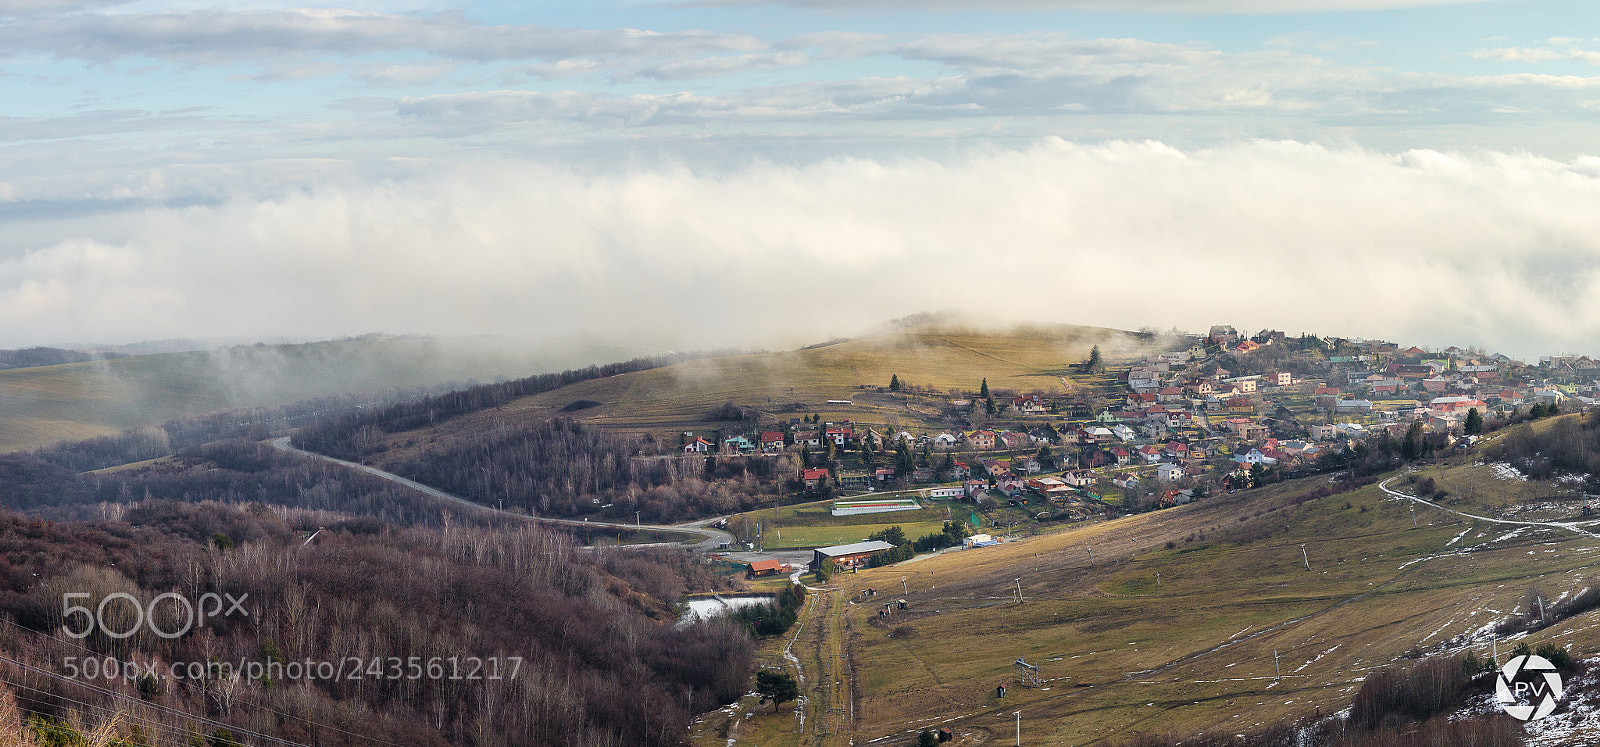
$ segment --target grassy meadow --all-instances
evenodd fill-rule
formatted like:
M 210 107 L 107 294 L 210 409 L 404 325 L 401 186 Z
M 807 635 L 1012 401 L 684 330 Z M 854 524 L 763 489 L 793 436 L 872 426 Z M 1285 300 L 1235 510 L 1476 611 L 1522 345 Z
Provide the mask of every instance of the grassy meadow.
M 908 584 L 911 608 L 879 626 L 871 603 L 852 608 L 851 658 L 857 670 L 857 743 L 952 719 L 958 732 L 993 739 L 1012 736 L 1014 711 L 1021 710 L 1024 742 L 1084 745 L 1146 733 L 1242 732 L 1269 722 L 1340 711 L 1368 670 L 1395 662 L 1410 651 L 1469 646 L 1482 657 L 1490 651 L 1485 626 L 1512 613 L 1535 584 L 1550 598 L 1592 584 L 1600 541 L 1568 532 L 1483 525 L 1432 509 L 1420 511 L 1415 530 L 1407 507 L 1372 486 L 1296 505 L 1293 499 L 1327 478 L 1310 478 L 1164 511 L 1076 527 L 995 547 L 966 551 L 838 578 L 844 591 Z M 1575 654 L 1593 655 L 1600 623 L 1590 614 L 1536 633 L 1529 640 L 1572 644 Z M 1020 656 L 1042 668 L 1043 688 L 1018 688 L 1012 662 Z M 993 696 L 1002 681 L 1011 685 L 1004 702 Z M 1024 601 L 1014 601 L 1019 578 Z

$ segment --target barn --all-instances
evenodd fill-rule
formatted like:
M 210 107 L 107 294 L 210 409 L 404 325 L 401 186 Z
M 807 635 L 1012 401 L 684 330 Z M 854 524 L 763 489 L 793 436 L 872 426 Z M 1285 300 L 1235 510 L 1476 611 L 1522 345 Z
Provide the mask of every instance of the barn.
M 892 544 L 879 540 L 872 540 L 843 545 L 815 549 L 811 569 L 821 569 L 825 560 L 832 559 L 836 568 L 852 568 L 867 564 L 867 560 L 873 553 L 894 548 Z
M 777 558 L 750 562 L 747 569 L 747 576 L 752 578 L 761 576 L 774 575 L 789 572 L 791 567 Z

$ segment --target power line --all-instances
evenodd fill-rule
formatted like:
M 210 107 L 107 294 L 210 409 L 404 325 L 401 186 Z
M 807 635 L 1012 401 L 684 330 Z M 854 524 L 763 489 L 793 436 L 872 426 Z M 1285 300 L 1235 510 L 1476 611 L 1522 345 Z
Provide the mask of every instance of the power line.
M 387 745 L 394 747 L 404 747 L 399 744 L 353 732 L 334 726 L 317 722 L 277 710 L 271 707 L 240 698 L 237 703 L 265 711 L 275 715 L 294 720 L 378 744 Z M 104 655 L 77 643 L 53 638 L 52 641 L 68 645 L 96 656 Z M 31 634 L 35 632 L 8 619 L 0 618 L 0 622 L 10 625 Z
M 78 680 L 62 676 L 0 655 L 0 662 L 8 663 L 28 671 L 43 675 L 58 681 L 76 685 L 106 696 L 125 701 L 131 701 L 159 712 L 190 719 L 210 725 L 231 730 L 244 735 L 291 747 L 308 747 L 299 743 L 256 732 L 215 720 L 190 714 L 109 690 Z
M 171 734 L 180 734 L 187 737 L 190 733 L 188 730 L 172 726 L 153 720 L 133 715 L 130 711 L 126 711 L 102 705 L 98 705 L 71 698 L 64 695 L 32 687 L 0 678 L 0 682 L 11 687 L 38 693 L 43 696 L 57 699 L 82 708 L 111 713 L 112 717 L 119 716 L 131 722 L 159 731 Z

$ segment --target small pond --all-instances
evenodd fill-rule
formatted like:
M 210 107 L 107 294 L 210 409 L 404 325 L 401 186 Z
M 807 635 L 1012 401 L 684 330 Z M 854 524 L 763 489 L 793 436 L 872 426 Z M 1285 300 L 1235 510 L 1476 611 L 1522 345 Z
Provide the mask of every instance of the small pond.
M 709 597 L 695 597 L 688 600 L 686 611 L 680 621 L 680 625 L 698 619 L 705 619 L 724 614 L 740 608 L 771 603 L 774 599 L 774 595 L 766 594 L 759 595 L 743 594 L 728 594 Z

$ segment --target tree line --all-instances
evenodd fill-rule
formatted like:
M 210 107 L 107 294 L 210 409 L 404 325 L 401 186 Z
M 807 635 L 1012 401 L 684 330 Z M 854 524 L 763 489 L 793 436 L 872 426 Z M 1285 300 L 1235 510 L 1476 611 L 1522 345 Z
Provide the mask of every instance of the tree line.
M 384 433 L 412 430 L 464 415 L 503 405 L 516 398 L 549 391 L 580 382 L 667 366 L 693 358 L 717 355 L 713 352 L 695 355 L 680 354 L 637 358 L 627 361 L 539 375 L 508 381 L 482 385 L 371 409 L 341 413 L 302 427 L 295 435 L 295 445 L 300 448 L 349 460 L 358 460 L 371 452 L 371 440 L 362 436 L 364 428 Z

